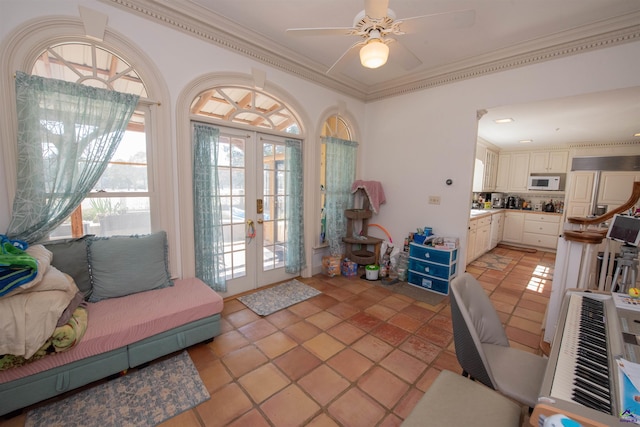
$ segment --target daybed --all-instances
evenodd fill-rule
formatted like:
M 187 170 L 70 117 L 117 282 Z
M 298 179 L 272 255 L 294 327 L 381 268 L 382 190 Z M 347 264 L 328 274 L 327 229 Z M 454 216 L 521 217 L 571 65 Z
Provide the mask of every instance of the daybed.
M 220 333 L 220 316 L 223 306 L 222 297 L 197 278 L 171 280 L 167 268 L 166 233 L 160 232 L 149 235 L 105 238 L 87 237 L 45 244 L 46 249 L 52 253 L 51 268 L 56 268 L 71 277 L 87 301 L 80 304 L 86 308 L 88 320 L 86 330 L 81 340 L 69 350 L 47 356 L 23 365 L 0 371 L 0 416 L 5 414 L 150 361 L 200 342 L 212 339 Z

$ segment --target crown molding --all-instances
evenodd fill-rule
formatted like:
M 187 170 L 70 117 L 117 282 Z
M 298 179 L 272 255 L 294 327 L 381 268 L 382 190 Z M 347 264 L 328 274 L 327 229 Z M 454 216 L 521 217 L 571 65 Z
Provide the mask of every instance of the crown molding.
M 208 9 L 202 7 L 189 0 L 99 0 L 169 27 L 263 63 L 275 68 L 363 101 L 369 102 L 402 95 L 481 76 L 621 44 L 640 40 L 640 12 L 602 21 L 526 42 L 437 68 L 373 86 L 368 86 L 343 76 L 328 76 L 324 65 L 312 61 Z

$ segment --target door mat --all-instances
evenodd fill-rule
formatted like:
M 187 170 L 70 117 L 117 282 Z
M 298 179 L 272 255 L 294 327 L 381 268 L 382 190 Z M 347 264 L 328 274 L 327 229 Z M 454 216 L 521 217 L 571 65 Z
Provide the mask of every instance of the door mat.
M 84 390 L 58 401 L 33 409 L 27 413 L 25 427 L 81 426 L 86 427 L 121 426 L 154 426 L 196 406 L 211 398 L 187 352 L 185 351 L 178 355 L 135 371 L 129 374 Z
M 390 281 L 381 280 L 371 281 L 365 279 L 366 281 L 375 285 L 383 287 L 390 290 L 395 293 L 401 294 L 408 297 L 412 298 L 417 301 L 423 302 L 433 306 L 436 306 L 442 302 L 447 296 L 443 294 L 438 293 L 416 286 L 410 284 L 404 281 Z
M 290 281 L 261 291 L 239 297 L 237 299 L 258 315 L 265 316 L 303 301 L 320 294 L 321 292 L 295 279 Z
M 502 271 L 507 268 L 507 267 L 512 260 L 512 258 L 491 253 L 486 253 L 479 258 L 473 261 L 470 265 L 481 268 L 485 268 Z

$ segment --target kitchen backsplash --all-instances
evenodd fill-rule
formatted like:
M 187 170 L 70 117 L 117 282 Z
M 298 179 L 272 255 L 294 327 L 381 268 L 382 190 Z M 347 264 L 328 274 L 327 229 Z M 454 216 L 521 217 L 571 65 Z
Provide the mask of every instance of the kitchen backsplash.
M 547 204 L 551 203 L 554 207 L 554 212 L 562 213 L 564 210 L 564 192 L 553 192 L 553 194 L 549 194 L 548 192 L 541 192 L 539 193 L 503 193 L 503 207 L 506 208 L 506 202 L 509 196 L 519 197 L 525 206 L 526 201 L 526 208 L 535 211 L 544 211 Z M 481 198 L 485 202 L 491 202 L 491 193 L 473 193 L 471 207 L 478 206 L 477 208 L 482 209 L 484 208 L 484 204 L 476 205 Z

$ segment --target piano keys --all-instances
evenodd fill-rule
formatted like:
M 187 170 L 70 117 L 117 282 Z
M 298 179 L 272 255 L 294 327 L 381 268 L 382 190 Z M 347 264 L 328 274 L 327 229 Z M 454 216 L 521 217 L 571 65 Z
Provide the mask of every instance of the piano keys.
M 621 357 L 636 363 L 640 363 L 640 339 L 629 339 L 629 336 L 640 337 L 640 312 L 617 308 L 610 294 L 593 293 L 581 291 L 568 291 L 563 300 L 559 320 L 540 393 L 539 403 L 547 405 L 565 413 L 573 413 L 606 425 L 630 425 L 619 420 L 620 406 L 618 371 L 616 360 Z

